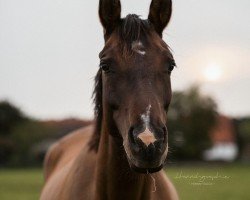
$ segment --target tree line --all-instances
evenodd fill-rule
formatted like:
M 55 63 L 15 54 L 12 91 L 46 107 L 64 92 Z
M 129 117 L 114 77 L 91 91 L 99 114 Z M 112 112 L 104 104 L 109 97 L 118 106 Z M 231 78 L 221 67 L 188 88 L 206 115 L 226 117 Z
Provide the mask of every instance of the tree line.
M 216 102 L 211 97 L 203 95 L 200 91 L 199 88 L 194 86 L 184 91 L 178 91 L 173 93 L 172 103 L 171 104 L 168 113 L 168 125 L 169 153 L 170 160 L 202 160 L 202 153 L 212 145 L 212 144 L 209 134 L 211 130 L 215 125 L 218 114 Z M 79 123 L 71 128 L 61 129 L 66 122 L 59 123 L 57 126 L 53 126 L 53 123 L 45 123 L 42 121 L 29 117 L 16 106 L 7 101 L 0 101 L 0 166 L 41 166 L 45 151 L 38 149 L 46 141 L 56 141 L 56 140 L 74 129 L 91 123 L 90 121 L 86 121 L 86 123 Z M 243 148 L 245 143 L 250 143 L 250 119 L 247 118 L 235 120 L 237 125 L 237 132 L 241 139 L 239 139 L 239 146 Z

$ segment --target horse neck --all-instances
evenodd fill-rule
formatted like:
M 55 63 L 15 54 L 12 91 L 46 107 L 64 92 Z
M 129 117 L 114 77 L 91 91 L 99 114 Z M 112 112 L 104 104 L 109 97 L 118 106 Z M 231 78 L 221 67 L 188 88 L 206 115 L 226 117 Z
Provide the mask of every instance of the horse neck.
M 117 199 L 135 199 L 146 199 L 144 200 L 150 199 L 151 194 L 153 190 L 153 183 L 152 179 L 149 175 L 139 174 L 134 172 L 130 169 L 122 143 L 119 139 L 114 138 L 109 134 L 109 130 L 104 127 L 102 130 L 101 136 L 98 153 L 96 180 L 96 195 L 99 196 L 95 199 L 106 199 L 110 200 Z

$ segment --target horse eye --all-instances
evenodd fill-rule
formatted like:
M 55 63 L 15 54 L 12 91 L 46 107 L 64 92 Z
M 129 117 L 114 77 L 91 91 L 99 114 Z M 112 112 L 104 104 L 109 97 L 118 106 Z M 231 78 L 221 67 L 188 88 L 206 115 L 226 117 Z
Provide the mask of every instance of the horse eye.
M 168 71 L 170 75 L 171 73 L 176 66 L 176 64 L 174 60 L 172 61 L 171 62 L 169 65 Z
M 109 72 L 110 70 L 110 69 L 109 65 L 105 64 L 100 64 L 101 69 L 105 72 Z
M 174 65 L 170 65 L 169 68 L 170 73 L 172 70 L 173 72 L 173 70 L 175 66 Z

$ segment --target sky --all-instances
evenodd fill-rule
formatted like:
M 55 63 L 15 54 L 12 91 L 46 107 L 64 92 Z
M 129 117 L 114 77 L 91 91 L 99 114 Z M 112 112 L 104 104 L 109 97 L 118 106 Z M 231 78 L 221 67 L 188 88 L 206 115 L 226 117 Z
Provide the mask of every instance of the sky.
M 98 0 L 12 0 L 0 0 L 0 100 L 8 100 L 18 106 L 28 115 L 41 119 L 60 119 L 68 117 L 74 117 L 89 118 L 93 117 L 93 107 L 91 97 L 93 86 L 93 79 L 98 69 L 99 62 L 98 55 L 104 44 L 101 25 L 100 25 L 97 12 L 98 8 Z M 236 117 L 250 115 L 250 1 L 246 0 L 173 0 L 173 15 L 170 23 L 162 35 L 171 48 L 178 66 L 172 74 L 172 85 L 173 91 L 186 89 L 194 84 L 199 84 L 203 94 L 212 96 L 217 102 L 219 111 L 223 114 Z M 122 16 L 132 13 L 139 14 L 143 19 L 147 18 L 150 0 L 122 0 Z

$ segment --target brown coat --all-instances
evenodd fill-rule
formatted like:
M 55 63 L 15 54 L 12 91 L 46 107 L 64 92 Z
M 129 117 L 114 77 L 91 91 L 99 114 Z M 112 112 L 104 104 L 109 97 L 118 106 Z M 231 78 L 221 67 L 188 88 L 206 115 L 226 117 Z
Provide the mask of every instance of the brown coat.
M 171 200 L 176 200 L 178 199 L 176 191 L 163 170 L 155 174 L 149 175 L 138 174 L 130 170 L 125 155 L 120 155 L 121 150 L 117 149 L 113 143 L 111 136 L 104 132 L 101 137 L 99 152 L 90 151 L 87 144 L 91 136 L 93 129 L 92 125 L 72 133 L 63 138 L 54 145 L 52 147 L 46 156 L 45 165 L 45 177 L 46 181 L 41 195 L 40 200 L 99 200 L 103 199 L 112 200 L 122 199 L 126 200 L 128 199 L 135 200 L 140 199 L 145 200 L 149 199 L 156 200 L 162 199 Z

